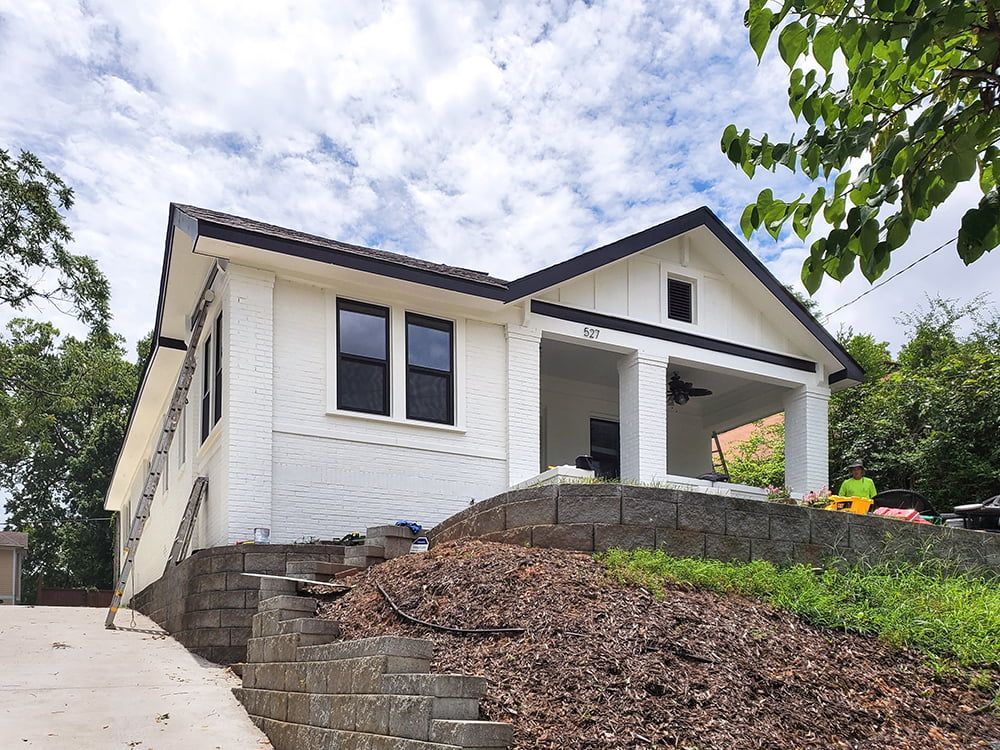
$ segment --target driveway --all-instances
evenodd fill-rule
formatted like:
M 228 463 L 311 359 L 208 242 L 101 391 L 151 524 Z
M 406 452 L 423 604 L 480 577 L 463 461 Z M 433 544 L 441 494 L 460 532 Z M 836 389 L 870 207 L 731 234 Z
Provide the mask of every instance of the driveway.
M 240 682 L 231 672 L 190 653 L 147 618 L 136 613 L 134 629 L 106 630 L 103 623 L 107 610 L 97 608 L 0 606 L 0 748 L 15 748 L 141 750 L 255 750 L 272 746 L 250 721 L 230 690 Z M 132 612 L 122 609 L 116 622 L 125 629 L 131 626 Z

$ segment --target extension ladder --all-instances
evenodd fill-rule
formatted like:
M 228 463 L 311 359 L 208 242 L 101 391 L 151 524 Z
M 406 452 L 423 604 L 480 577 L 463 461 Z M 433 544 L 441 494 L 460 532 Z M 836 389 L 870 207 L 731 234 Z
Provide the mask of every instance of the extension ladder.
M 711 452 L 712 454 L 712 458 L 713 472 L 715 469 L 715 456 L 717 455 L 721 464 L 721 472 L 719 473 L 726 475 L 728 482 L 729 473 L 717 431 L 712 430 L 712 439 L 714 446 Z
M 179 525 L 178 531 L 167 562 L 167 566 L 180 563 L 184 558 L 191 540 L 194 527 L 194 521 L 208 488 L 208 478 L 200 475 L 194 481 L 190 495 Z
M 127 582 L 135 560 L 136 550 L 150 512 L 151 506 L 165 462 L 182 412 L 185 406 L 188 393 L 196 367 L 196 355 L 209 306 L 215 295 L 210 288 L 215 277 L 214 269 L 199 300 L 192 322 L 189 343 L 163 423 L 160 435 L 154 451 L 135 515 L 132 519 L 128 538 L 123 550 L 125 557 L 105 622 L 106 629 L 114 629 L 114 619 L 121 603 Z

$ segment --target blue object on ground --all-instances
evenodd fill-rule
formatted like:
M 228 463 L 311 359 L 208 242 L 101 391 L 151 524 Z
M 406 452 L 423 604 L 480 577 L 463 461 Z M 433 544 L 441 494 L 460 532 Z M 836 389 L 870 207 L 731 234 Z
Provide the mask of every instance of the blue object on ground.
M 418 535 L 422 531 L 422 526 L 418 523 L 411 521 L 403 520 L 399 520 L 395 522 L 395 526 L 404 526 L 410 529 L 410 530 L 414 535 Z

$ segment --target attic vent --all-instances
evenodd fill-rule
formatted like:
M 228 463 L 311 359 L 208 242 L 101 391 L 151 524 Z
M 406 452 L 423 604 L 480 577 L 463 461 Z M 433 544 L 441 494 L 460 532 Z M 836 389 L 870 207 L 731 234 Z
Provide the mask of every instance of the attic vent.
M 668 277 L 667 286 L 667 314 L 669 319 L 690 323 L 693 322 L 693 283 L 686 281 Z

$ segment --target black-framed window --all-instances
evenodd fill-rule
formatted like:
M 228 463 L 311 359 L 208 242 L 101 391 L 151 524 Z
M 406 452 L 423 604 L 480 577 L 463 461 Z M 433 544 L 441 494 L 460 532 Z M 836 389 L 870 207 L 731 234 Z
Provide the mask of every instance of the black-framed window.
M 410 419 L 447 424 L 454 424 L 454 327 L 452 322 L 407 312 L 406 317 L 406 417 Z
M 347 300 L 337 299 L 337 409 L 387 415 L 390 409 L 389 336 L 389 308 Z
M 201 417 L 201 442 L 205 441 L 211 430 L 211 394 L 213 378 L 212 373 L 212 339 L 211 334 L 205 341 L 203 345 L 202 376 Z
M 221 311 L 215 321 L 214 376 L 214 395 L 212 424 L 213 426 L 220 421 L 222 414 L 223 382 L 223 367 L 222 314 Z
M 693 294 L 694 290 L 692 282 L 676 278 L 668 277 L 667 286 L 667 318 L 688 323 L 693 323 Z
M 590 456 L 598 462 L 596 475 L 603 478 L 620 478 L 620 427 L 619 422 L 605 419 L 590 418 Z

